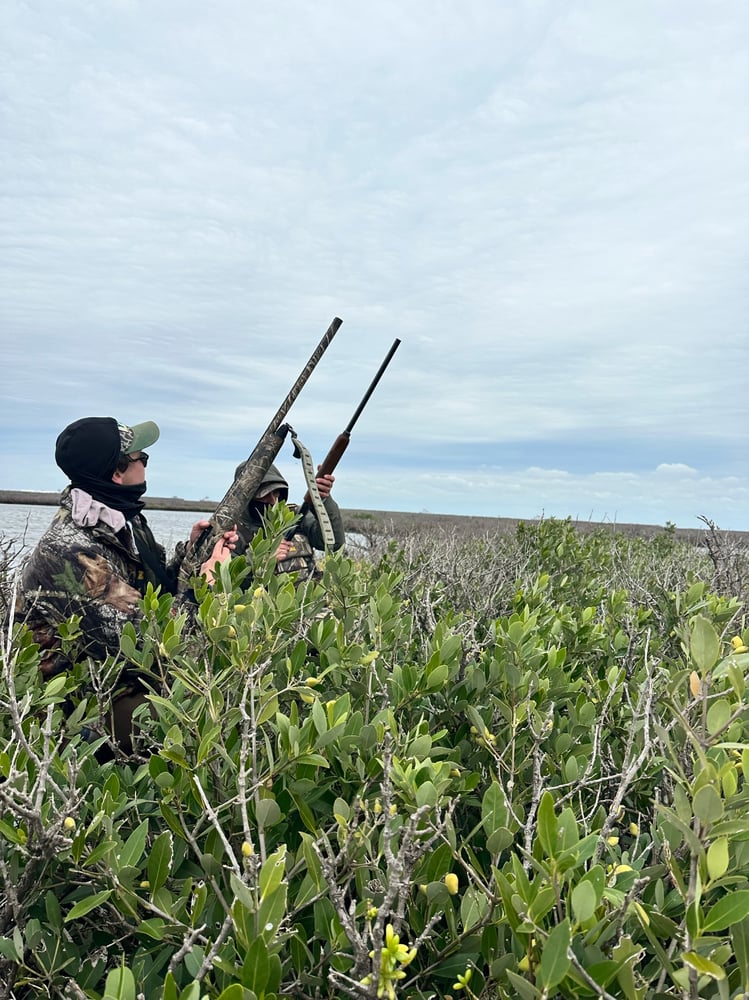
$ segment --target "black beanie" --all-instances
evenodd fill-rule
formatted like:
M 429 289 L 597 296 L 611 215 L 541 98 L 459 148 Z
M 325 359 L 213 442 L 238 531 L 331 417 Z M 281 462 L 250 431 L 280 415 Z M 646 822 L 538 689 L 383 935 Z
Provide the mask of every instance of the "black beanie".
M 121 439 L 117 421 L 111 417 L 86 417 L 71 423 L 59 435 L 56 442 L 55 459 L 58 466 L 73 483 L 89 480 L 110 480 L 116 469 L 121 452 Z

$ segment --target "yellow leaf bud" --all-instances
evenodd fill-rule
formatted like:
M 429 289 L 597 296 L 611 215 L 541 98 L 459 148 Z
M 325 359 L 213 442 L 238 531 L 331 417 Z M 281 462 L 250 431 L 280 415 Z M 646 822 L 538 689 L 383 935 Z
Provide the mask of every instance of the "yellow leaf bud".
M 612 836 L 614 835 L 607 837 L 607 843 L 612 846 L 616 846 L 619 842 L 619 837 L 617 836 Z
M 63 823 L 63 827 L 66 831 L 71 832 L 76 829 L 76 824 L 74 819 L 69 816 L 64 819 Z
M 316 677 L 308 677 L 305 681 L 306 686 L 314 687 L 318 686 L 322 683 L 320 679 Z
M 245 611 L 246 607 L 246 605 L 242 604 L 235 604 L 234 609 L 235 613 L 241 614 L 241 613 Z
M 699 697 L 701 692 L 701 683 L 699 675 L 694 671 L 692 671 L 689 680 L 689 685 L 690 691 L 693 697 Z
M 261 586 L 257 586 L 253 592 L 253 598 L 259 598 L 263 596 L 265 592 L 264 588 Z
M 243 857 L 247 858 L 251 857 L 254 853 L 254 849 L 252 845 L 248 841 L 243 841 L 241 849 Z
M 639 836 L 639 827 L 636 823 L 632 822 L 629 825 L 629 833 L 633 836 Z
M 456 895 L 459 889 L 459 882 L 458 877 L 455 873 L 449 872 L 444 877 L 444 883 L 450 895 Z

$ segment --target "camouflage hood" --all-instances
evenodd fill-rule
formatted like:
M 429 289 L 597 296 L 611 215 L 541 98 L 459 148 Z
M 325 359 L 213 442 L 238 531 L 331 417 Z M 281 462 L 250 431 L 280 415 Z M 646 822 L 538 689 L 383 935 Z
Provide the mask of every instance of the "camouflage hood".
M 287 502 L 289 494 L 289 488 L 288 483 L 274 464 L 271 464 L 256 492 L 253 500 L 260 498 L 276 489 L 279 493 L 281 499 Z M 246 463 L 242 463 L 237 468 L 235 472 L 235 481 L 244 469 Z

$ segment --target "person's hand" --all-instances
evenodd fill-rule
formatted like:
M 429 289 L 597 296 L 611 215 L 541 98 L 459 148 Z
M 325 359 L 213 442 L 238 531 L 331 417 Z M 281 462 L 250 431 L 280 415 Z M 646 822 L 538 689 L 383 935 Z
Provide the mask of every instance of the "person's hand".
M 323 500 L 330 496 L 333 485 L 335 481 L 335 477 L 329 474 L 316 477 L 316 483 L 320 496 Z
M 210 527 L 210 522 L 207 520 L 202 520 L 195 523 L 192 528 L 190 534 L 189 541 L 192 546 L 195 543 L 205 529 Z
M 201 571 L 206 577 L 209 584 L 214 583 L 214 574 L 213 572 L 216 562 L 223 563 L 230 559 L 239 537 L 235 525 L 233 529 L 226 530 L 217 539 L 214 545 L 210 557 L 201 565 Z
M 280 542 L 276 551 L 275 556 L 277 562 L 283 562 L 288 557 L 290 553 L 295 551 L 295 547 L 291 540 L 284 539 Z

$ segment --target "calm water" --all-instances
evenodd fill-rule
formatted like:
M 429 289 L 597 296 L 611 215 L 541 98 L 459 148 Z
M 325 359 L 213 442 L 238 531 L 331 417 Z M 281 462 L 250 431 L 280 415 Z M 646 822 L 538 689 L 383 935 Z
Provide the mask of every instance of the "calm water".
M 32 505 L 0 504 L 0 547 L 9 539 L 13 544 L 13 555 L 21 557 L 31 551 L 54 517 L 57 507 Z M 189 537 L 191 527 L 196 521 L 206 519 L 210 516 L 209 512 L 151 510 L 145 514 L 157 540 L 166 548 L 169 557 L 176 543 Z M 347 534 L 347 550 L 354 550 L 358 547 L 366 548 L 366 542 L 363 537 L 355 534 Z
M 31 550 L 49 525 L 58 507 L 27 505 L 0 504 L 0 541 L 10 539 L 18 547 L 20 556 Z M 206 519 L 210 514 L 191 511 L 170 511 L 154 510 L 147 512 L 147 518 L 157 540 L 164 545 L 169 555 L 178 541 L 187 539 L 193 524 L 199 520 Z

